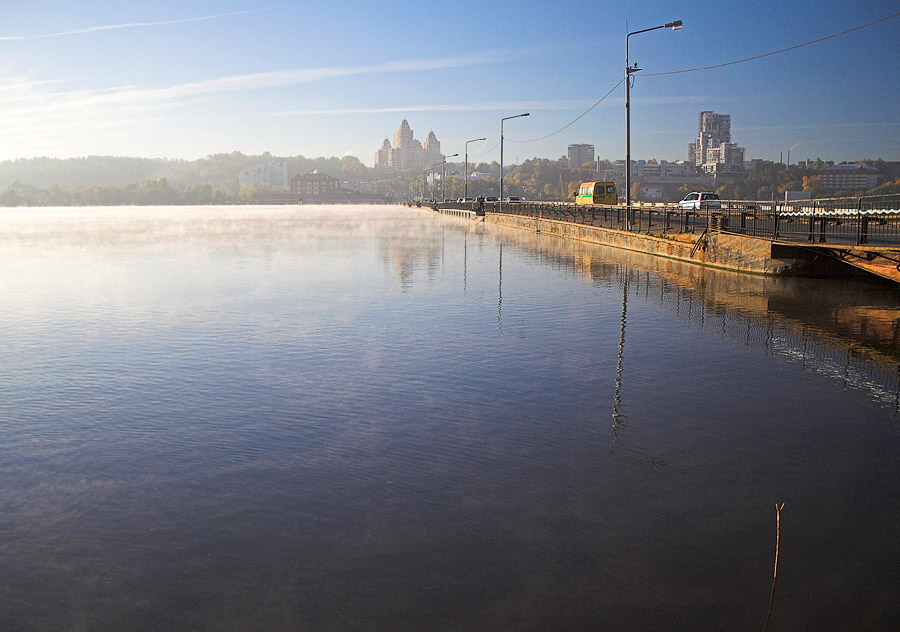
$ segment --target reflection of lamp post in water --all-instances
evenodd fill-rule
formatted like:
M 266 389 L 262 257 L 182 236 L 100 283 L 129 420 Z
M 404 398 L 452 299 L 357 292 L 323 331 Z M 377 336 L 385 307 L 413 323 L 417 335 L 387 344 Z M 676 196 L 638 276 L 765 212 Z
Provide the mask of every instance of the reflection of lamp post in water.
M 499 250 L 499 269 L 498 292 L 498 330 L 502 330 L 502 321 L 501 317 L 502 313 L 502 250 L 503 244 L 501 240 Z
M 622 385 L 625 333 L 627 318 L 627 302 L 628 284 L 627 269 L 626 274 L 623 278 L 622 313 L 621 319 L 620 336 L 618 345 L 614 400 L 612 417 L 614 421 L 613 426 L 613 433 L 615 436 L 617 431 L 625 420 L 625 415 L 620 413 L 619 409 L 621 405 L 621 398 L 620 394 Z
M 626 35 L 625 103 L 626 113 L 626 167 L 625 171 L 626 205 L 626 230 L 631 230 L 631 166 L 630 143 L 630 93 L 631 75 L 641 70 L 637 65 L 636 61 L 633 68 L 629 66 L 628 38 L 633 35 L 665 28 L 670 28 L 677 30 L 682 28 L 682 20 L 675 21 L 654 27 L 631 32 Z

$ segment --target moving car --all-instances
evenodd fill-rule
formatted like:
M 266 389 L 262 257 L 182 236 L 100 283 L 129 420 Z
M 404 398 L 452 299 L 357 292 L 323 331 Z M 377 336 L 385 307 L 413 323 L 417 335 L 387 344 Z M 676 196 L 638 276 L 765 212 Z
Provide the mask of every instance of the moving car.
M 713 192 L 692 192 L 678 203 L 679 209 L 684 210 L 690 210 L 721 209 L 721 203 L 717 194 Z

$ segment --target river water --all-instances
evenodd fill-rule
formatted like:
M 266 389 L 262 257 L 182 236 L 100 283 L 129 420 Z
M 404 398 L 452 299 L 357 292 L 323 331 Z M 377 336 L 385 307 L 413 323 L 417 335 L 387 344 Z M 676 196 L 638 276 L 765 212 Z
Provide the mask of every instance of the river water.
M 900 304 L 896 288 L 853 281 L 781 280 L 737 275 L 403 207 L 305 207 L 0 209 L 0 570 L 0 621 L 4 630 L 762 630 L 769 607 L 777 546 L 779 566 L 769 630 L 892 629 L 900 628 L 900 384 Z

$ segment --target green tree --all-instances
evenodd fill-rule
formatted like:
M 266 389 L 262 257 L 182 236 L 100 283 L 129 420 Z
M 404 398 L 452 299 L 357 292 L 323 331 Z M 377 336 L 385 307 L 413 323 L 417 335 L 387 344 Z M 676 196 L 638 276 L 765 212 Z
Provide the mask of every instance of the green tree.
M 186 202 L 193 205 L 210 204 L 214 202 L 214 192 L 212 184 L 209 182 L 190 184 L 186 189 Z
M 261 183 L 252 183 L 249 187 L 242 189 L 239 195 L 239 199 L 243 202 L 248 203 L 252 203 L 264 197 L 270 190 Z

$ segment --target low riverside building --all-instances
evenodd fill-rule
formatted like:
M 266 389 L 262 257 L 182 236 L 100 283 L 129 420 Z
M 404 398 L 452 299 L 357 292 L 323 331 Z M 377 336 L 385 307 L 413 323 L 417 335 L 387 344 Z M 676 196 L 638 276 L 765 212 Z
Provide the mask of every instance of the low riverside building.
M 883 177 L 875 167 L 862 163 L 843 163 L 827 167 L 820 172 L 823 191 L 827 194 L 842 192 L 851 193 L 855 191 L 868 190 L 877 187 Z
M 290 180 L 290 189 L 291 193 L 299 198 L 303 198 L 315 196 L 325 196 L 337 191 L 339 187 L 339 180 L 326 174 L 321 174 L 317 172 L 304 175 L 295 175 Z

